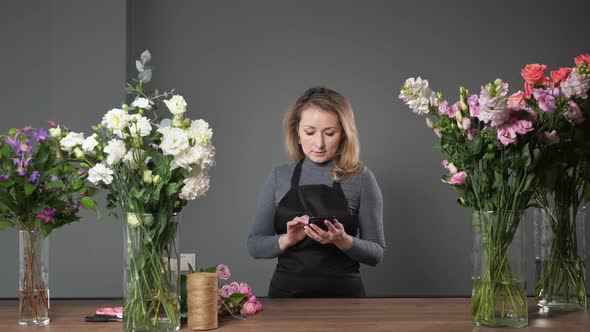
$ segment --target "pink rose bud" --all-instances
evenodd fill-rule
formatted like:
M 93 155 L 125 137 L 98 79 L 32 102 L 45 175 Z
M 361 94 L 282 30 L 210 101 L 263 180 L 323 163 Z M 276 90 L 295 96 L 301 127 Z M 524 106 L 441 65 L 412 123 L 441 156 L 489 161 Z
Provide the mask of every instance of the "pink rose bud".
M 242 294 L 247 294 L 245 295 L 250 296 L 251 294 L 251 288 L 248 284 L 244 283 L 241 283 L 239 292 Z
M 262 305 L 260 301 L 256 301 L 256 309 L 257 311 L 261 311 L 262 309 Z
M 463 185 L 465 182 L 467 175 L 468 174 L 464 171 L 463 171 L 453 174 L 452 177 L 449 179 L 451 180 L 445 181 L 444 180 L 442 181 L 452 185 Z
M 241 311 L 241 314 L 245 316 L 247 316 L 256 314 L 257 310 L 256 304 L 251 302 L 246 302 L 243 307 Z
M 524 100 L 525 94 L 525 93 L 519 90 L 519 91 L 515 93 L 508 97 L 508 106 L 517 107 L 522 106 L 526 106 L 526 104 Z
M 223 280 L 228 280 L 231 275 L 229 267 L 223 264 L 219 264 L 217 267 L 216 271 L 219 278 Z
M 247 299 L 247 302 L 251 302 L 255 303 L 257 300 L 256 296 L 252 295 Z

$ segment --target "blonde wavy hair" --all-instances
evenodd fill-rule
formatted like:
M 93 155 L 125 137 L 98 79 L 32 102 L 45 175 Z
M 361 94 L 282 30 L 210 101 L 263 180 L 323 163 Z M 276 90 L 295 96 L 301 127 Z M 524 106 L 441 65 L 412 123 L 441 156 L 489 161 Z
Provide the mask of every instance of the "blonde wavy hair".
M 339 147 L 333 158 L 332 179 L 335 181 L 343 181 L 363 172 L 365 168 L 364 164 L 360 160 L 360 144 L 352 107 L 348 99 L 341 94 L 325 87 L 314 87 L 309 89 L 292 104 L 284 118 L 283 125 L 286 149 L 291 159 L 298 162 L 304 159 L 305 155 L 299 142 L 299 137 L 298 132 L 302 111 L 314 106 L 326 111 L 335 113 L 338 117 L 343 131 Z

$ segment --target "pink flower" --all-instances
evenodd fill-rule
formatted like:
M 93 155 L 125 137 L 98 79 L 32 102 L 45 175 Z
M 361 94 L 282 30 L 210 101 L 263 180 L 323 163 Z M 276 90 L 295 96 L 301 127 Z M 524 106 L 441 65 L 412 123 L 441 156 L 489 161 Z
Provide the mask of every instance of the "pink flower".
M 550 132 L 547 131 L 543 132 L 543 135 L 548 145 L 551 145 L 556 144 L 560 142 L 560 139 L 558 135 L 557 134 L 556 130 L 554 130 Z
M 450 179 L 447 181 L 442 181 L 452 185 L 463 185 L 465 182 L 467 175 L 468 174 L 464 171 L 460 171 L 452 175 Z
M 439 129 L 438 128 L 434 128 L 433 130 L 436 135 L 439 139 L 443 137 L 442 136 Z
M 229 267 L 223 264 L 219 264 L 217 267 L 216 271 L 219 278 L 223 280 L 228 280 L 231 275 Z
M 479 96 L 476 94 L 472 95 L 467 99 L 467 100 L 469 107 L 469 111 L 471 116 L 474 117 L 478 117 L 480 113 L 479 106 Z
M 508 145 L 513 143 L 516 142 L 517 138 L 516 132 L 513 126 L 509 125 L 505 126 L 497 127 L 497 137 L 500 142 L 504 145 Z
M 243 294 L 247 294 L 245 295 L 250 296 L 251 294 L 251 288 L 248 284 L 244 283 L 241 283 L 239 293 Z
M 243 316 L 247 316 L 256 314 L 257 310 L 256 304 L 251 302 L 246 302 L 240 312 Z
M 262 309 L 262 305 L 260 301 L 256 301 L 256 309 L 257 311 L 261 311 Z
M 441 163 L 443 167 L 447 169 L 452 174 L 454 174 L 458 172 L 458 171 L 455 165 L 451 163 L 450 164 L 447 160 L 443 160 Z
M 220 296 L 224 298 L 228 298 L 234 293 L 229 285 L 225 285 L 220 289 L 219 294 Z
M 518 120 L 512 124 L 512 126 L 517 134 L 523 135 L 533 130 L 534 129 L 532 124 L 533 123 L 527 120 Z
M 449 113 L 450 109 L 448 101 L 445 100 L 440 103 L 438 107 L 438 113 L 441 115 L 449 116 Z
M 247 302 L 251 302 L 253 303 L 257 302 L 257 300 L 256 296 L 252 295 L 248 297 Z
M 467 131 L 468 130 L 470 129 L 471 124 L 471 120 L 468 118 L 463 118 L 462 123 L 462 128 Z
M 543 84 L 544 80 L 544 74 L 548 66 L 541 64 L 527 64 L 521 71 L 521 75 L 528 84 L 534 85 L 538 85 Z
M 240 286 L 237 282 L 233 282 L 229 284 L 230 290 L 232 291 L 232 295 L 234 293 L 240 293 Z
M 508 98 L 508 103 L 507 101 L 508 106 L 515 107 L 521 107 L 526 106 L 526 104 L 524 100 L 524 92 L 523 92 L 519 90 L 518 92 L 514 93 L 510 96 Z
M 577 68 L 578 67 L 582 64 L 585 63 L 590 67 L 590 54 L 582 54 L 574 58 Z
M 573 69 L 569 68 L 562 67 L 557 70 L 552 71 L 551 70 L 550 75 L 553 81 L 554 85 L 558 83 L 558 82 L 562 82 L 566 80 L 570 74 L 572 70 Z
M 467 132 L 467 137 L 469 141 L 473 141 L 474 137 L 479 133 L 479 130 L 475 128 L 473 129 L 469 129 Z
M 585 120 L 584 116 L 579 107 L 573 100 L 569 100 L 569 107 L 570 109 L 568 111 L 564 112 L 564 116 L 567 121 L 574 125 L 578 125 L 585 121 Z

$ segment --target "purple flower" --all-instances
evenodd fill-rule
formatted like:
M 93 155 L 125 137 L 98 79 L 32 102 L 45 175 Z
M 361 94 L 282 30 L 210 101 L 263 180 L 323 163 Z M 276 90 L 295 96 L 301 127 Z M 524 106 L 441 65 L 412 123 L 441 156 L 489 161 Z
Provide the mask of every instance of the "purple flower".
M 229 285 L 225 285 L 223 286 L 222 286 L 219 292 L 219 295 L 224 298 L 228 298 L 233 294 L 231 289 Z
M 40 143 L 42 143 L 48 140 L 49 136 L 49 134 L 42 128 L 37 132 L 33 132 L 33 137 Z
M 447 101 L 444 101 L 439 104 L 438 111 L 440 115 L 444 115 L 450 118 L 455 118 L 456 114 L 460 109 L 460 102 L 457 102 L 450 107 L 449 106 Z
M 229 269 L 230 268 L 223 264 L 219 264 L 216 269 L 217 274 L 220 279 L 225 280 L 229 279 L 229 278 L 231 274 Z
M 555 98 L 551 91 L 543 89 L 533 89 L 532 93 L 534 97 L 538 102 L 539 107 L 542 111 L 546 112 L 550 112 L 555 110 L 556 109 Z
M 476 94 L 474 94 L 469 97 L 468 97 L 467 101 L 469 106 L 470 115 L 473 117 L 475 117 L 479 116 L 480 112 L 479 107 L 479 96 Z
M 475 128 L 471 129 L 470 128 L 467 132 L 467 137 L 469 141 L 473 141 L 473 140 L 478 133 L 479 133 L 479 129 Z
M 27 167 L 30 165 L 32 166 L 31 159 L 33 158 L 25 158 L 24 156 L 20 158 L 15 158 L 14 157 L 13 162 L 16 167 L 16 171 L 18 172 L 19 176 L 25 176 Z
M 39 213 L 37 214 L 37 218 L 41 219 L 45 221 L 45 223 L 52 221 L 57 211 L 56 209 L 51 207 L 48 205 L 46 205 L 43 210 Z
M 0 181 L 4 181 L 8 179 L 9 177 L 10 179 L 10 175 L 8 174 L 0 174 Z
M 40 177 L 40 175 L 39 171 L 33 171 L 30 175 L 28 179 L 28 182 L 33 183 L 36 185 L 38 185 Z
M 514 127 L 511 125 L 504 125 L 497 128 L 497 137 L 500 142 L 504 145 L 508 145 L 516 142 L 517 138 L 517 134 Z
M 66 207 L 70 213 L 74 214 L 78 213 L 81 206 L 82 205 L 78 202 L 74 202 L 72 203 L 68 203 Z
M 448 115 L 449 105 L 448 101 L 445 100 L 441 102 L 438 107 L 438 113 L 441 115 Z
M 568 111 L 564 112 L 564 116 L 567 121 L 574 125 L 578 125 L 585 121 L 584 115 L 583 114 L 578 105 L 573 100 L 569 100 L 569 107 L 570 109 Z
M 51 176 L 51 182 L 61 182 L 60 178 L 59 177 L 54 175 L 55 176 Z
M 6 142 L 14 149 L 17 149 L 17 144 L 19 141 L 20 132 L 17 132 L 14 138 L 12 138 L 8 136 L 5 137 Z
M 233 281 L 235 282 L 230 283 L 229 286 L 232 293 L 239 293 L 241 288 L 238 282 Z

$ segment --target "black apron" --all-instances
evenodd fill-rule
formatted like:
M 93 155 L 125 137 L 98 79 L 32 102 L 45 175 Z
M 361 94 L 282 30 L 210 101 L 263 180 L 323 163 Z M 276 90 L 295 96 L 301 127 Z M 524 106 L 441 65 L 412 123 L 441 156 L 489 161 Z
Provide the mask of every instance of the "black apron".
M 349 257 L 333 244 L 322 244 L 306 236 L 302 241 L 286 249 L 278 258 L 278 262 L 269 289 L 269 297 L 365 297 L 365 292 L 359 269 L 359 263 Z M 294 170 L 291 181 L 291 188 L 278 204 L 274 219 L 274 226 L 277 234 L 287 234 L 287 223 L 296 217 L 304 215 L 312 216 L 335 216 L 344 226 L 346 233 L 352 236 L 356 236 L 358 227 L 358 216 L 351 213 L 347 200 L 339 183 L 334 181 L 332 187 L 325 185 L 305 185 L 299 186 L 299 179 L 301 174 L 302 162 L 299 162 Z

